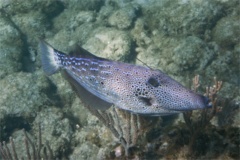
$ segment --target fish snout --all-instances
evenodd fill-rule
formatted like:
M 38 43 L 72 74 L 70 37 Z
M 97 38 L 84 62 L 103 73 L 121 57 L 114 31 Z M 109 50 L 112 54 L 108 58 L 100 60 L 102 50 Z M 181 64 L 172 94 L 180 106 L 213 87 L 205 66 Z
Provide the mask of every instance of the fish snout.
M 203 108 L 211 108 L 212 107 L 212 103 L 210 99 L 208 97 L 201 95 L 202 101 L 204 105 L 203 104 Z

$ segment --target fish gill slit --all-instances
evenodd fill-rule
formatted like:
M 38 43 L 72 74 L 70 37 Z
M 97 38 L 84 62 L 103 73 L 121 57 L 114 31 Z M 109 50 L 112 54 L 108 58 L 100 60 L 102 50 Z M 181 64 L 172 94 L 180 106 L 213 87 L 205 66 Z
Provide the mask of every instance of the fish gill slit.
M 153 104 L 151 102 L 152 98 L 148 97 L 139 97 L 139 100 L 142 102 L 147 106 L 151 106 Z

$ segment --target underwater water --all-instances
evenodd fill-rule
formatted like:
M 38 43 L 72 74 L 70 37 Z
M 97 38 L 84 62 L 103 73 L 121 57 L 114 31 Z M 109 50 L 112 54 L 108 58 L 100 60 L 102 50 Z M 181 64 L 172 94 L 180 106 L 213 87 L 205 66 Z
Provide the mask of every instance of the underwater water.
M 239 109 L 240 101 L 240 37 L 240 5 L 238 0 L 213 0 L 209 1 L 193 0 L 105 0 L 70 0 L 48 1 L 27 0 L 18 2 L 11 0 L 0 0 L 0 147 L 0 159 L 7 159 L 11 156 L 26 159 L 30 156 L 34 159 L 81 159 L 85 160 L 104 159 L 147 159 L 151 160 L 174 159 L 240 159 L 239 139 L 240 115 Z M 39 38 L 44 40 L 62 52 L 69 53 L 78 45 L 99 57 L 159 69 L 188 88 L 198 93 L 209 97 L 214 107 L 203 110 L 187 111 L 183 113 L 164 116 L 146 116 L 135 114 L 113 107 L 105 111 L 96 109 L 83 104 L 68 82 L 60 72 L 50 76 L 46 76 L 42 69 L 39 46 Z M 206 92 L 206 87 L 210 87 Z

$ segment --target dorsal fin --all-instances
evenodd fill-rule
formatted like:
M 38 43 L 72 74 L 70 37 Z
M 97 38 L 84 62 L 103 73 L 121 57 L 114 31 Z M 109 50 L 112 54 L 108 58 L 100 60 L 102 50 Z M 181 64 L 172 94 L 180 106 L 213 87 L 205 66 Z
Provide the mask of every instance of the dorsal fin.
M 74 50 L 69 53 L 70 56 L 85 58 L 96 59 L 100 60 L 104 60 L 106 61 L 107 59 L 96 56 L 83 48 L 78 45 L 77 45 Z
M 135 58 L 148 68 L 151 69 L 151 67 L 149 66 L 144 62 L 138 58 Z

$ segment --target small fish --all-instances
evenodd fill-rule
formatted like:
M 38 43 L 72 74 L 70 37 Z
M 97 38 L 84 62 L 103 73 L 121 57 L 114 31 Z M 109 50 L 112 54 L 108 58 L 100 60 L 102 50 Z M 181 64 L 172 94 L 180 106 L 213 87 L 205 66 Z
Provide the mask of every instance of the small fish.
M 148 67 L 125 63 L 101 58 L 94 55 L 80 47 L 68 55 L 55 49 L 45 42 L 41 41 L 39 46 L 41 51 L 42 66 L 45 73 L 49 76 L 55 73 L 60 69 L 61 69 L 66 78 L 77 93 L 83 103 L 97 109 L 105 110 L 112 106 L 116 107 L 138 114 L 142 114 L 159 116 L 171 114 L 189 110 L 200 109 L 211 107 L 211 103 L 207 97 L 197 94 L 190 90 L 184 87 L 179 83 L 159 70 L 152 69 Z

